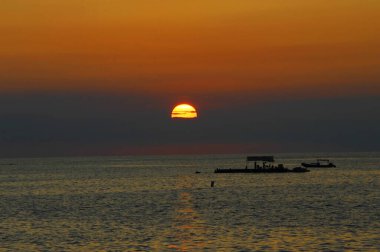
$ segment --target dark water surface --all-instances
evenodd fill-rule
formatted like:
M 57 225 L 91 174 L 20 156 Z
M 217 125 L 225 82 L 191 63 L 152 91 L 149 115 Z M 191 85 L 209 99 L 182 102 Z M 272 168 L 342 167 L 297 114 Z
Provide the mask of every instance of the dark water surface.
M 380 189 L 379 185 L 380 165 L 380 153 L 342 153 L 337 154 L 278 154 L 276 159 L 290 167 L 298 166 L 302 161 L 311 161 L 318 157 L 330 158 L 339 167 L 326 169 L 314 169 L 309 173 L 279 174 L 213 174 L 214 168 L 240 167 L 245 167 L 245 155 L 112 157 L 27 159 L 0 159 L 0 251 L 211 251 L 341 251 L 345 250 L 366 251 L 380 251 Z M 210 187 L 210 181 L 215 181 L 215 188 Z

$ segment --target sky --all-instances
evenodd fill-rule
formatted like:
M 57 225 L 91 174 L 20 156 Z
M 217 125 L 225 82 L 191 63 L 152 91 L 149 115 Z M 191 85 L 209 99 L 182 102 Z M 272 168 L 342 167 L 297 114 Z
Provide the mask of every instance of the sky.
M 378 115 L 380 107 L 380 2 L 376 0 L 269 0 L 265 1 L 247 0 L 226 1 L 206 0 L 181 1 L 175 0 L 55 0 L 2 0 L 0 10 L 0 157 L 87 155 L 188 154 L 288 152 L 311 151 L 380 151 L 380 120 Z M 198 119 L 184 121 L 172 120 L 170 114 L 172 107 L 181 102 L 189 102 L 198 109 Z

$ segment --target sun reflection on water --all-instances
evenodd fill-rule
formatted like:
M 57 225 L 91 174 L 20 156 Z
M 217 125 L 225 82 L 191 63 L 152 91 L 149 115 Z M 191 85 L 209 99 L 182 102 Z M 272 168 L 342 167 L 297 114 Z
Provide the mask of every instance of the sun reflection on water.
M 204 236 L 206 228 L 198 213 L 194 209 L 193 205 L 192 196 L 189 192 L 182 192 L 179 194 L 179 198 L 173 221 L 173 230 L 174 238 L 173 243 L 169 244 L 168 248 L 174 249 L 178 251 L 201 250 L 205 248 L 206 244 L 204 240 L 206 236 Z

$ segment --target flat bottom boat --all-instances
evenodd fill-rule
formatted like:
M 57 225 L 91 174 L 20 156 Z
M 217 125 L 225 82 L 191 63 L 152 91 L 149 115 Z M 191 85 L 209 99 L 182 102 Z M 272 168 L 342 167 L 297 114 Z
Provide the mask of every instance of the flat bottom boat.
M 248 156 L 246 159 L 246 166 L 244 169 L 228 168 L 230 169 L 222 168 L 215 169 L 214 173 L 286 173 L 291 172 L 298 173 L 309 172 L 309 170 L 305 168 L 301 167 L 296 167 L 292 169 L 285 168 L 283 164 L 278 164 L 277 166 L 272 164 L 267 166 L 267 162 L 272 163 L 274 162 L 274 157 L 272 156 Z M 249 161 L 254 161 L 254 168 L 248 168 L 248 162 L 251 162 Z M 262 162 L 262 165 L 256 163 L 258 162 Z
M 331 162 L 327 159 L 318 159 L 317 162 L 311 163 L 302 163 L 300 164 L 304 167 L 313 168 L 332 168 L 337 166 Z
M 228 169 L 223 169 L 219 168 L 214 171 L 216 173 L 284 173 L 291 172 L 298 173 L 309 172 L 309 170 L 305 168 L 301 167 L 297 167 L 292 169 L 284 168 L 278 168 L 258 169 L 234 169 L 232 168 Z

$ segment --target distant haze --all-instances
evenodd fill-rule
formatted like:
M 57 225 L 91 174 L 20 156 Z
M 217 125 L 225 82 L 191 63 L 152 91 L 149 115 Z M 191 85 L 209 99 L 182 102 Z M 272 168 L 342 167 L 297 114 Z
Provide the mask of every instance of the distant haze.
M 380 97 L 354 97 L 315 99 L 280 99 L 264 101 L 252 99 L 242 95 L 240 99 L 230 100 L 226 97 L 211 96 L 195 98 L 199 108 L 199 119 L 179 121 L 170 118 L 171 107 L 170 98 L 149 96 L 141 94 L 122 95 L 76 94 L 47 94 L 7 95 L 1 97 L 0 108 L 0 148 L 1 156 L 105 155 L 142 154 L 232 153 L 244 152 L 299 151 L 364 151 L 379 150 L 380 120 L 376 114 L 380 109 Z

